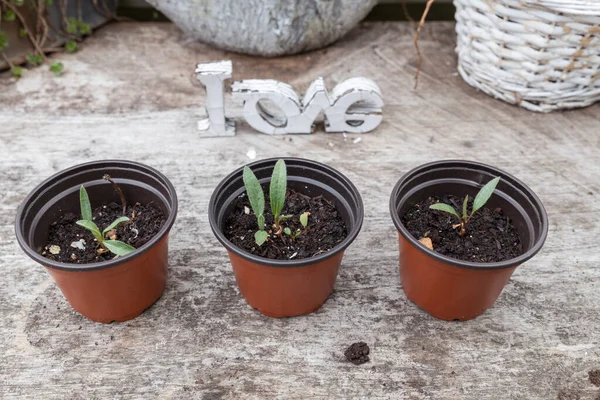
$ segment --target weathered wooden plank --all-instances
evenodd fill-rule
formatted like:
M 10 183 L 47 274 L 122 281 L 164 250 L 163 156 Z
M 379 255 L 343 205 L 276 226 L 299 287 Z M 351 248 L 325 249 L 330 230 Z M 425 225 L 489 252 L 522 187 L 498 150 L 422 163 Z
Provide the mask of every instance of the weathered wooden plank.
M 6 76 L 0 77 L 0 172 L 5 179 L 0 195 L 0 398 L 382 398 L 549 399 L 566 389 L 592 400 L 599 392 L 587 380 L 587 370 L 600 367 L 600 305 L 598 247 L 600 204 L 600 105 L 572 112 L 538 115 L 498 102 L 472 89 L 454 75 L 453 24 L 429 23 L 420 43 L 425 59 L 419 90 L 412 90 L 416 62 L 409 23 L 365 24 L 332 48 L 305 55 L 264 61 L 226 53 L 183 40 L 178 30 L 169 24 L 127 24 L 107 26 L 86 42 L 79 54 L 57 56 L 65 65 L 66 75 L 58 79 L 43 69 L 28 71 L 17 84 Z M 139 318 L 124 324 L 98 325 L 72 311 L 48 275 L 21 252 L 13 237 L 15 208 L 33 186 L 56 171 L 86 160 L 116 157 L 152 164 L 171 178 L 179 193 L 180 213 L 172 232 L 169 284 L 162 298 Z M 539 255 L 518 269 L 495 306 L 473 322 L 453 323 L 434 320 L 405 298 L 398 279 L 396 234 L 388 213 L 388 197 L 395 182 L 405 171 L 424 162 L 445 158 L 466 158 L 491 163 L 520 177 L 536 191 L 547 207 L 551 223 L 547 245 Z M 248 307 L 239 294 L 225 252 L 211 234 L 206 214 L 211 190 L 230 170 L 249 161 L 246 152 L 253 146 L 259 158 L 273 156 L 303 156 L 327 163 L 349 175 L 363 195 L 367 215 L 361 235 L 347 251 L 333 295 L 320 311 L 308 316 L 279 320 L 265 318 Z M 303 90 L 320 74 L 331 87 L 346 78 L 363 74 L 379 83 L 386 101 L 383 124 L 371 134 L 345 136 L 320 132 L 310 136 L 272 137 L 256 133 L 240 121 L 235 138 L 200 139 L 194 128 L 203 91 L 192 83 L 195 63 L 232 58 L 234 79 L 277 78 Z M 372 362 L 358 367 L 343 361 L 344 347 L 357 340 L 367 341 L 372 347 Z M 229 116 L 241 117 L 241 109 L 227 98 Z

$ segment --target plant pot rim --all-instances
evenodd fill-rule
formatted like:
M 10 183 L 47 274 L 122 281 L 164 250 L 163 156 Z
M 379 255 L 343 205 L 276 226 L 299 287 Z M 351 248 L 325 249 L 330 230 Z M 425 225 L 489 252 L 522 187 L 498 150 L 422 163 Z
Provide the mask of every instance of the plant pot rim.
M 343 251 L 355 240 L 361 229 L 364 217 L 364 208 L 361 196 L 358 190 L 355 186 L 345 175 L 323 163 L 303 158 L 295 157 L 273 157 L 254 161 L 237 168 L 223 179 L 221 181 L 213 191 L 209 204 L 209 222 L 212 230 L 216 237 L 227 250 L 244 259 L 254 263 L 269 267 L 286 268 L 302 267 L 318 263 L 330 258 Z M 230 242 L 225 236 L 217 224 L 215 206 L 219 192 L 227 185 L 232 178 L 242 174 L 243 170 L 246 166 L 250 168 L 259 164 L 270 163 L 274 163 L 281 159 L 287 163 L 297 161 L 311 164 L 333 176 L 347 186 L 356 198 L 358 206 L 356 210 L 356 223 L 348 233 L 345 239 L 333 248 L 325 253 L 312 257 L 296 260 L 275 260 L 255 255 L 248 252 Z
M 78 164 L 62 170 L 49 177 L 36 186 L 19 205 L 16 216 L 15 231 L 19 245 L 28 256 L 43 266 L 59 270 L 77 272 L 94 271 L 119 266 L 143 255 L 164 238 L 169 232 L 173 225 L 177 215 L 178 201 L 175 188 L 166 176 L 157 170 L 147 165 L 137 162 L 126 160 L 111 159 L 107 160 L 99 160 Z M 159 231 L 151 240 L 128 255 L 101 262 L 82 264 L 74 264 L 58 262 L 44 257 L 29 246 L 28 242 L 25 238 L 20 221 L 27 206 L 54 181 L 58 181 L 79 170 L 84 170 L 94 166 L 102 167 L 109 165 L 124 167 L 132 167 L 140 171 L 150 172 L 167 187 L 172 200 L 171 209 L 164 224 Z
M 534 192 L 522 181 L 510 174 L 498 168 L 482 163 L 474 161 L 457 159 L 435 161 L 423 164 L 412 169 L 402 176 L 394 187 L 390 197 L 390 214 L 397 229 L 404 239 L 410 243 L 421 252 L 443 263 L 460 268 L 480 270 L 493 270 L 511 268 L 519 265 L 530 259 L 542 248 L 548 233 L 548 217 L 542 202 Z M 397 209 L 401 204 L 398 193 L 405 184 L 417 174 L 435 167 L 444 167 L 479 169 L 495 175 L 517 187 L 528 196 L 533 204 L 540 210 L 541 224 L 542 228 L 539 236 L 530 249 L 517 257 L 499 262 L 481 263 L 465 261 L 440 254 L 425 247 L 414 238 L 403 224 Z

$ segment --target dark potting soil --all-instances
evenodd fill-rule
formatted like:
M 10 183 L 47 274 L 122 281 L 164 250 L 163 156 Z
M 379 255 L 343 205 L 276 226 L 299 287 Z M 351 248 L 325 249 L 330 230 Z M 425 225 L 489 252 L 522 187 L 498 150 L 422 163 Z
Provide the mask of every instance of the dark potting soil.
M 402 217 L 403 224 L 417 240 L 427 237 L 431 239 L 434 251 L 447 256 L 466 261 L 483 263 L 498 262 L 514 258 L 523 253 L 523 248 L 517 231 L 508 217 L 504 215 L 502 209 L 491 209 L 484 207 L 477 211 L 467 224 L 466 233 L 463 237 L 459 234 L 460 228 L 451 227 L 458 222 L 458 218 L 442 211 L 429 209 L 430 205 L 441 202 L 451 205 L 457 210 L 462 210 L 463 199 L 452 195 L 447 195 L 442 197 L 431 197 L 420 202 L 406 212 Z M 469 199 L 468 211 L 472 209 L 473 199 Z
M 96 251 L 100 247 L 91 232 L 75 223 L 82 218 L 79 214 L 67 213 L 50 225 L 47 244 L 41 253 L 45 257 L 60 262 L 81 264 L 106 261 L 116 256 L 109 252 L 98 255 Z M 160 210 L 151 205 L 145 206 L 137 203 L 133 206 L 127 206 L 126 215 L 131 221 L 119 224 L 116 229 L 116 239 L 126 243 L 137 249 L 152 239 L 159 231 L 167 219 Z M 93 220 L 101 231 L 108 226 L 116 219 L 123 215 L 123 207 L 119 204 L 112 202 L 106 205 L 98 207 L 93 210 Z M 80 241 L 80 239 L 85 240 L 85 250 L 70 246 L 74 242 Z M 50 247 L 54 245 L 60 247 L 60 251 L 57 255 L 50 253 Z
M 347 360 L 351 362 L 356 365 L 364 364 L 369 361 L 369 357 L 370 349 L 368 345 L 364 342 L 358 342 L 353 344 L 347 348 L 344 354 Z
M 588 372 L 589 381 L 594 385 L 600 387 L 600 369 L 598 370 L 592 370 Z
M 224 233 L 227 239 L 235 245 L 255 255 L 271 259 L 283 260 L 294 259 L 303 259 L 327 252 L 345 239 L 347 235 L 347 230 L 344 222 L 333 204 L 322 196 L 310 197 L 288 188 L 282 215 L 293 215 L 293 217 L 282 222 L 282 227 L 289 227 L 292 232 L 301 229 L 301 234 L 294 238 L 283 233 L 278 237 L 270 228 L 273 224 L 273 216 L 270 210 L 268 191 L 265 191 L 265 219 L 267 232 L 271 230 L 269 239 L 259 247 L 256 243 L 254 235 L 258 228 L 256 216 L 252 210 L 248 199 L 245 193 L 233 201 L 233 212 L 226 218 Z M 303 228 L 298 217 L 305 212 L 310 212 L 307 228 Z

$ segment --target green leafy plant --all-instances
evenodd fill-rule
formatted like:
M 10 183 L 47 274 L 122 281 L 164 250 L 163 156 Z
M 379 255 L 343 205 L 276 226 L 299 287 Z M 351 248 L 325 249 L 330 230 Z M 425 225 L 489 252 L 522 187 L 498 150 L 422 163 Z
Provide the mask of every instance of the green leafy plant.
M 2 31 L 0 31 L 0 51 L 3 51 L 9 45 L 8 36 L 6 32 Z
M 109 240 L 105 239 L 106 234 L 117 227 L 120 223 L 129 221 L 129 218 L 124 216 L 118 218 L 102 231 L 100 229 L 92 220 L 92 211 L 90 201 L 86 190 L 83 185 L 80 188 L 80 206 L 82 219 L 76 222 L 76 224 L 89 230 L 93 235 L 101 247 L 104 251 L 101 250 L 100 253 L 108 251 L 118 256 L 123 256 L 135 251 L 135 248 L 123 242 L 116 240 Z
M 5 11 L 3 18 L 5 21 L 10 22 L 15 20 L 16 16 L 14 11 L 9 9 Z
M 302 231 L 292 232 L 290 228 L 282 226 L 282 222 L 294 216 L 281 214 L 285 204 L 285 197 L 287 189 L 287 169 L 284 160 L 278 160 L 273 171 L 269 188 L 270 204 L 274 220 L 271 232 L 280 237 L 285 234 L 293 238 L 297 237 Z M 257 218 L 257 222 L 259 230 L 255 233 L 255 241 L 260 246 L 270 237 L 269 233 L 265 229 L 265 221 L 264 212 L 265 202 L 263 189 L 253 172 L 246 166 L 243 171 L 243 179 L 245 188 L 252 208 Z M 308 215 L 311 214 L 307 212 L 299 216 L 300 222 L 304 228 L 308 225 Z
M 67 20 L 66 31 L 71 34 L 76 34 L 87 35 L 91 34 L 91 29 L 90 25 L 70 16 Z
M 11 73 L 14 78 L 18 79 L 22 76 L 23 72 L 23 68 L 18 66 L 14 66 L 12 67 L 11 68 Z
M 68 53 L 73 53 L 77 52 L 78 48 L 77 42 L 74 40 L 68 40 L 65 44 L 65 51 Z
M 27 62 L 35 66 L 43 63 L 45 61 L 44 60 L 41 54 L 30 54 L 26 56 L 26 58 Z
M 501 177 L 496 177 L 482 187 L 475 197 L 470 213 L 468 213 L 468 202 L 469 198 L 467 194 L 463 200 L 462 211 L 462 216 L 453 206 L 443 203 L 437 203 L 430 206 L 430 209 L 439 210 L 450 214 L 458 218 L 459 222 L 458 224 L 453 225 L 453 229 L 460 228 L 459 234 L 463 237 L 466 233 L 467 224 L 475 213 L 485 205 L 493 193 Z
M 55 62 L 50 65 L 50 69 L 56 76 L 60 76 L 62 74 L 64 66 L 63 63 L 59 62 Z

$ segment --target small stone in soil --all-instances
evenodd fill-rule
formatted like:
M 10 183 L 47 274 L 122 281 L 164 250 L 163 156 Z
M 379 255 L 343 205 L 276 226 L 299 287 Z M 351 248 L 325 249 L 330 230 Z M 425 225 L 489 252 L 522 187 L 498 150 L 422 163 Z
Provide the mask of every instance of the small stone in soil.
M 369 357 L 368 357 L 370 350 L 368 345 L 364 342 L 358 342 L 353 344 L 347 348 L 344 354 L 347 360 L 351 362 L 356 365 L 360 365 L 365 363 L 369 361 Z
M 594 385 L 600 387 L 600 369 L 596 370 L 592 370 L 588 372 L 589 381 Z
M 55 245 L 50 245 L 49 248 L 50 253 L 55 255 L 60 254 L 61 248 L 59 246 Z

